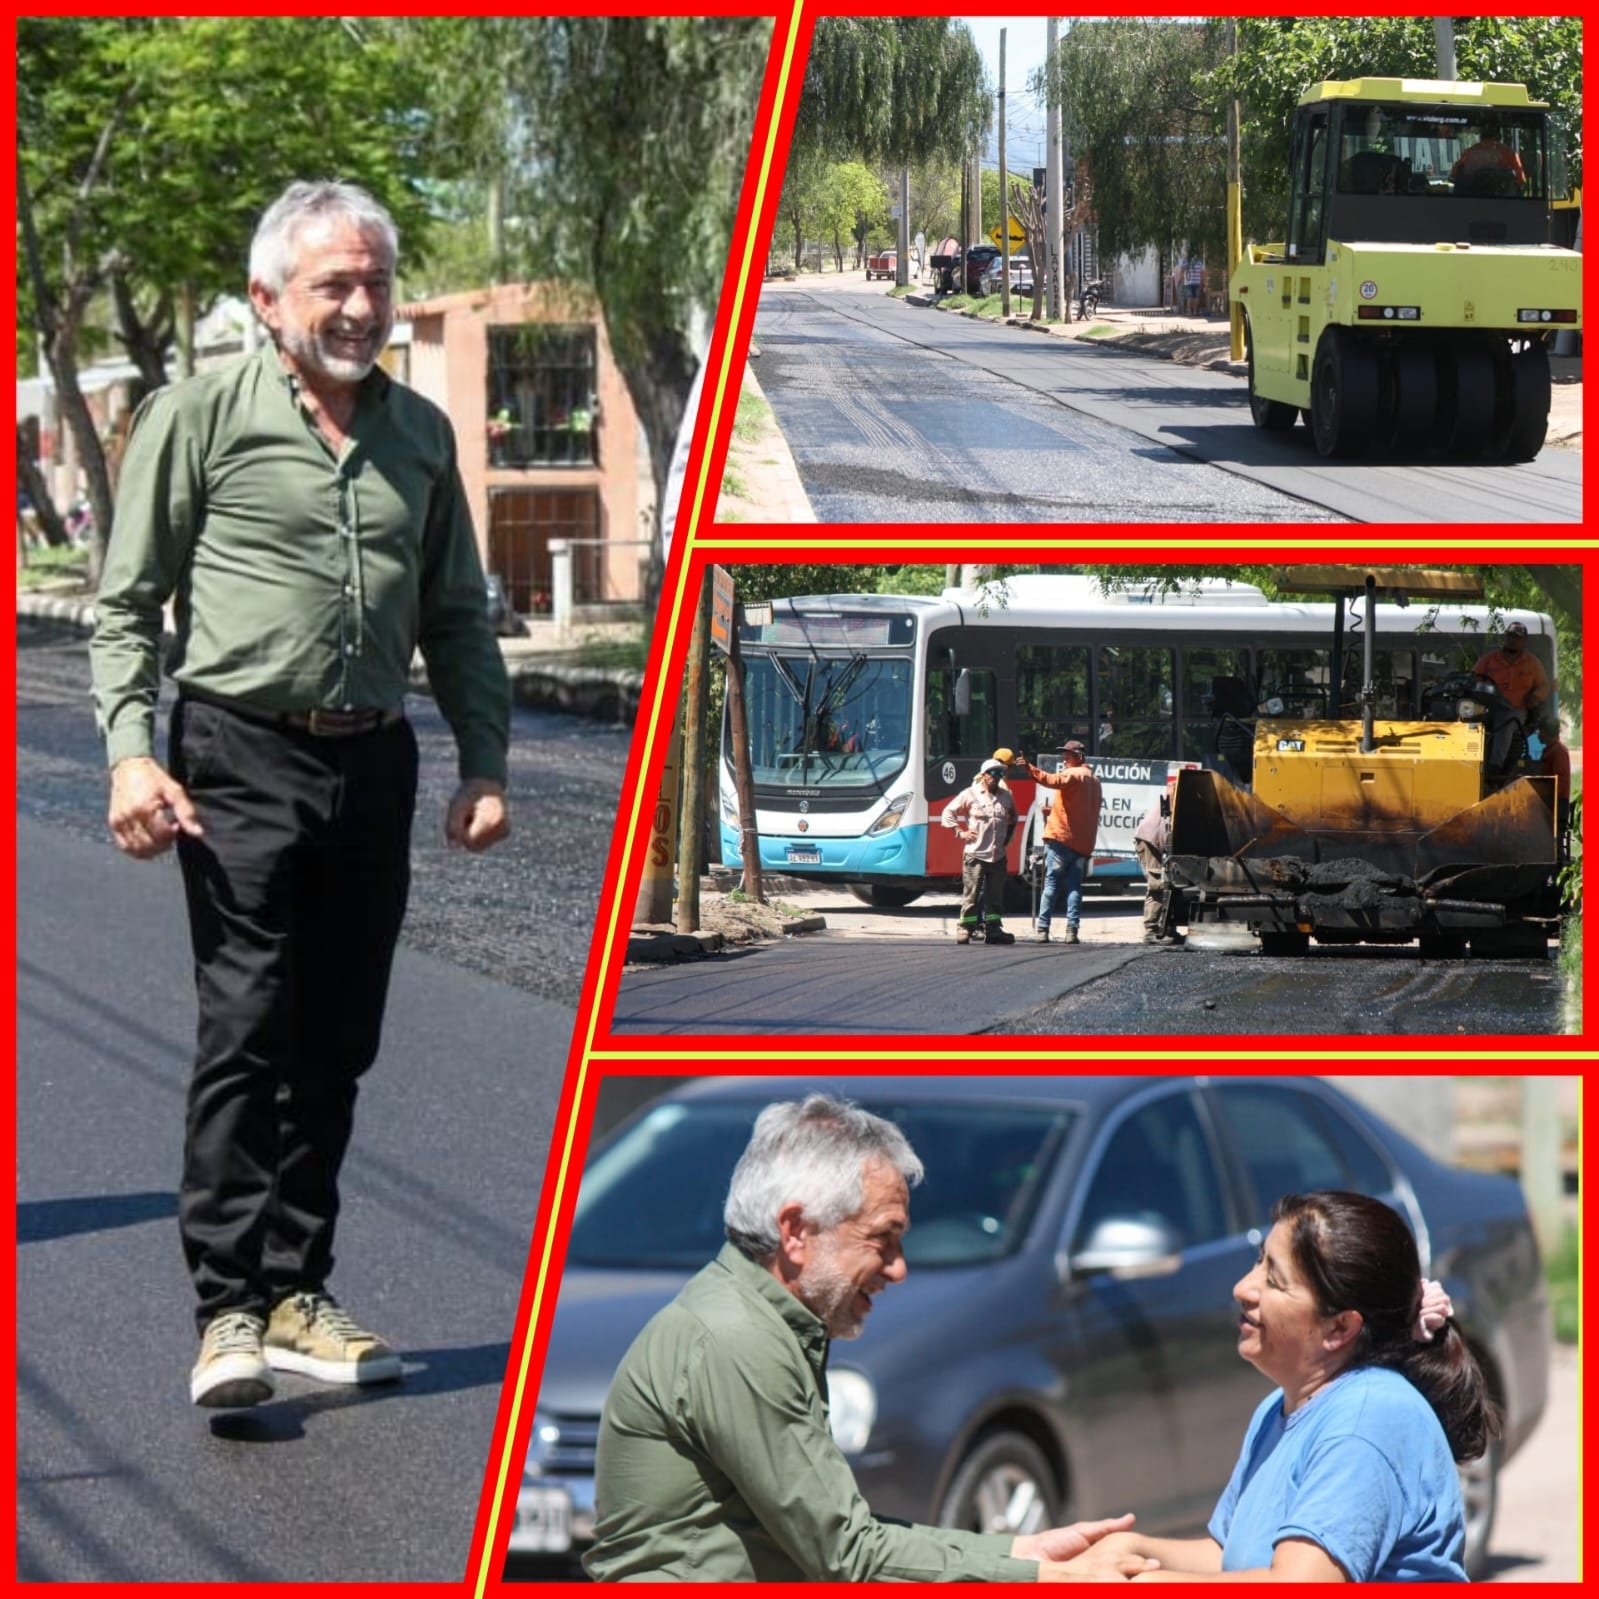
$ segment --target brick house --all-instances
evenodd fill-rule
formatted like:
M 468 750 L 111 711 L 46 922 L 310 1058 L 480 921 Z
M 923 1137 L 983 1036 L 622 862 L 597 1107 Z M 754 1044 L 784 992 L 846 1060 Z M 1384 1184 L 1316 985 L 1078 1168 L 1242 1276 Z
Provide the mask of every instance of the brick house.
M 557 285 L 500 285 L 402 305 L 395 314 L 410 330 L 405 381 L 447 411 L 456 431 L 461 469 L 486 568 L 499 577 L 516 612 L 536 618 L 551 610 L 551 539 L 573 540 L 573 599 L 581 609 L 639 601 L 647 537 L 641 518 L 654 501 L 638 423 L 621 373 L 611 355 L 603 323 L 591 302 Z

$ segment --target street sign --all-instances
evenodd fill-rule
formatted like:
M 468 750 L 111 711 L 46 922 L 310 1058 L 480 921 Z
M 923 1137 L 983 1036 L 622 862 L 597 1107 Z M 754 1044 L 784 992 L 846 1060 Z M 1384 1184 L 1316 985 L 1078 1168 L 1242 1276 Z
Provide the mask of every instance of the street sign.
M 712 570 L 713 580 L 713 601 L 711 623 L 711 640 L 713 645 L 727 655 L 731 650 L 735 598 L 734 581 L 731 572 L 720 566 L 714 566 Z
M 1016 217 L 1013 215 L 1009 217 L 1010 231 L 1010 247 L 1012 252 L 1026 246 L 1026 234 Z M 989 238 L 996 246 L 1001 245 L 1001 229 L 997 225 L 989 232 Z

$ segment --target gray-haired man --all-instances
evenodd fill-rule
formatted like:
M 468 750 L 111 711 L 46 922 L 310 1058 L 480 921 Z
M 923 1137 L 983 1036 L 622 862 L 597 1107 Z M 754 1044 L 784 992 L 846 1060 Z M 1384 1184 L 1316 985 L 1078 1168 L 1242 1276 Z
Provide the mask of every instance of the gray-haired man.
M 98 715 L 112 771 L 109 827 L 122 850 L 144 860 L 176 844 L 187 898 L 199 1001 L 198 1049 L 189 1091 L 179 1221 L 203 1341 L 189 1389 L 195 1404 L 248 1406 L 271 1396 L 274 1368 L 335 1382 L 390 1381 L 402 1372 L 396 1352 L 357 1325 L 328 1292 L 340 1168 L 351 1133 L 358 1080 L 376 1056 L 393 953 L 407 898 L 418 748 L 401 709 L 417 647 L 458 745 L 461 782 L 445 815 L 448 840 L 476 851 L 504 837 L 508 699 L 505 669 L 487 622 L 482 572 L 446 417 L 375 367 L 391 329 L 396 232 L 387 212 L 364 190 L 339 183 L 294 183 L 263 216 L 251 248 L 249 296 L 272 341 L 256 356 L 158 392 L 140 408 L 125 459 L 91 651 Z M 176 636 L 166 667 L 178 686 L 167 768 L 153 756 L 163 606 L 171 600 Z
M 1017 1537 L 887 1523 L 873 1516 L 829 1430 L 825 1378 L 829 1339 L 860 1336 L 876 1295 L 906 1276 L 901 1240 L 909 1225 L 908 1195 L 923 1169 L 898 1127 L 855 1106 L 818 1094 L 765 1108 L 733 1175 L 724 1214 L 728 1243 L 640 1333 L 612 1378 L 597 1442 L 595 1543 L 584 1559 L 590 1575 L 603 1580 L 1096 1580 L 1145 1570 L 1143 1562 L 1096 1558 L 1090 1548 L 1103 1534 L 1130 1526 L 1130 1516 Z

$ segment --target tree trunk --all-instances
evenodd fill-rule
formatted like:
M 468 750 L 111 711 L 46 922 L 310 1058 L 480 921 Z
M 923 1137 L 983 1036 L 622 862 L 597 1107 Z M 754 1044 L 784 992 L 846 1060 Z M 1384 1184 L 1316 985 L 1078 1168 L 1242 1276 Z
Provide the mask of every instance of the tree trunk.
M 166 353 L 174 334 L 172 301 L 169 292 L 163 291 L 148 319 L 141 317 L 132 289 L 123 274 L 117 273 L 111 278 L 111 291 L 118 324 L 118 337 L 130 361 L 138 368 L 141 392 L 136 398 L 140 399 L 167 384 Z
M 661 542 L 661 522 L 672 457 L 697 366 L 679 331 L 665 325 L 642 329 L 625 329 L 613 326 L 606 315 L 613 353 L 621 370 L 648 445 L 657 501 L 645 567 L 644 594 L 645 630 L 653 626 L 664 575 Z

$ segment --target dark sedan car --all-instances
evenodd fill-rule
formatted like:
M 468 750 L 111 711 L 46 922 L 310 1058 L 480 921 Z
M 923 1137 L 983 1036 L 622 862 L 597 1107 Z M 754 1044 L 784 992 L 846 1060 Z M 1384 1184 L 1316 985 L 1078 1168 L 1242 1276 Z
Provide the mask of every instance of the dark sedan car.
M 828 1376 L 833 1431 L 874 1511 L 891 1517 L 992 1531 L 1022 1531 L 1134 1509 L 1150 1534 L 1202 1533 L 1267 1382 L 1237 1355 L 1233 1285 L 1248 1270 L 1280 1194 L 1350 1188 L 1385 1198 L 1413 1227 L 1427 1274 L 1440 1279 L 1506 1413 L 1505 1438 L 1485 1460 L 1465 1469 L 1469 1570 L 1481 1570 L 1494 1512 L 1497 1471 L 1530 1433 L 1545 1406 L 1549 1329 L 1546 1289 L 1519 1187 L 1510 1180 L 1447 1168 L 1318 1078 L 1170 1077 L 705 1079 L 657 1099 L 589 1155 L 538 1399 L 511 1549 L 517 1575 L 534 1552 L 571 1558 L 592 1536 L 594 1434 L 611 1373 L 640 1327 L 720 1247 L 727 1180 L 763 1104 L 816 1088 L 851 1098 L 900 1124 L 927 1168 L 911 1199 L 907 1280 L 880 1295 L 861 1339 L 834 1347 Z

